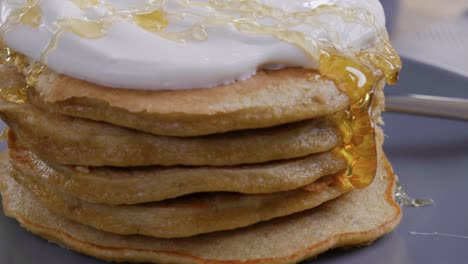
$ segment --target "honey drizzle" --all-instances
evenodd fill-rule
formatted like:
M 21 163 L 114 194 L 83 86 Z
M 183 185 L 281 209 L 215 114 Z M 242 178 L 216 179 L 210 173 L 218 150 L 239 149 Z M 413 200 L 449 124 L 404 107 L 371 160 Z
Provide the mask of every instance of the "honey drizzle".
M 19 104 L 27 101 L 27 90 L 29 86 L 33 86 L 35 85 L 40 74 L 42 72 L 43 66 L 36 63 L 30 63 L 26 57 L 20 54 L 19 54 L 8 48 L 2 48 L 0 58 L 0 64 L 5 65 L 14 66 L 28 77 L 25 78 L 26 82 L 14 83 L 7 86 L 3 85 L 0 91 L 0 97 L 7 101 Z M 23 7 L 13 10 L 4 23 L 0 27 L 0 47 L 5 45 L 3 43 L 3 38 L 7 32 L 17 25 L 25 25 L 36 28 L 40 26 L 42 21 L 42 11 L 39 5 L 40 0 L 26 0 Z
M 41 23 L 42 17 L 42 12 L 41 8 L 37 5 L 34 5 L 34 6 L 25 12 L 21 17 L 20 23 L 24 25 L 28 25 L 35 28 L 39 27 Z
M 42 11 L 38 5 L 41 0 L 26 0 L 23 7 L 13 10 L 12 10 L 11 14 L 7 17 L 4 23 L 0 25 L 0 42 L 3 46 L 3 38 L 7 32 L 17 25 L 22 24 L 28 25 L 34 27 L 39 27 L 42 19 Z
M 48 56 L 52 51 L 56 49 L 58 42 L 65 33 L 72 33 L 81 37 L 89 39 L 96 39 L 104 37 L 106 35 L 106 31 L 112 24 L 112 22 L 104 19 L 97 21 L 90 21 L 73 18 L 67 18 L 57 22 L 58 27 L 53 36 L 46 47 L 43 51 L 41 55 L 40 62 L 46 64 Z
M 375 125 L 372 119 L 372 101 L 375 90 L 378 83 L 377 78 L 368 68 L 358 61 L 328 52 L 322 51 L 319 70 L 320 74 L 324 77 L 333 80 L 339 89 L 348 96 L 350 105 L 347 111 L 336 113 L 333 118 L 343 137 L 343 144 L 334 151 L 341 154 L 348 162 L 348 168 L 343 174 L 342 183 L 359 189 L 367 187 L 373 180 L 377 171 L 377 150 L 375 134 Z
M 109 7 L 111 13 L 96 21 L 72 18 L 64 19 L 58 22 L 58 28 L 42 55 L 41 61 L 44 65 L 48 55 L 57 45 L 58 41 L 63 34 L 68 32 L 89 39 L 104 37 L 108 28 L 117 21 L 124 20 L 129 21 L 148 31 L 173 41 L 186 42 L 188 39 L 202 41 L 209 37 L 205 27 L 209 25 L 235 25 L 239 32 L 261 35 L 269 35 L 297 46 L 306 52 L 311 57 L 319 60 L 318 72 L 324 77 L 332 80 L 341 91 L 348 96 L 350 105 L 347 111 L 335 114 L 334 119 L 343 136 L 343 144 L 334 150 L 348 160 L 348 168 L 339 179 L 343 188 L 364 188 L 373 181 L 377 168 L 377 154 L 375 136 L 375 126 L 372 114 L 373 96 L 379 83 L 383 80 L 392 85 L 398 80 L 398 73 L 401 67 L 401 61 L 393 49 L 386 41 L 386 33 L 380 32 L 382 41 L 375 45 L 378 49 L 373 48 L 358 53 L 342 47 L 341 43 L 330 43 L 311 39 L 303 33 L 293 30 L 295 26 L 303 24 L 314 25 L 322 27 L 326 26 L 315 18 L 315 14 L 338 14 L 346 20 L 359 23 L 372 24 L 373 17 L 367 11 L 359 9 L 346 9 L 331 5 L 323 5 L 307 12 L 289 13 L 277 8 L 269 7 L 252 0 L 199 2 L 190 0 L 183 0 L 180 4 L 189 7 L 205 8 L 210 11 L 208 16 L 204 17 L 194 13 L 171 14 L 163 11 L 164 1 L 155 0 L 143 8 L 119 11 Z M 168 17 L 175 19 L 184 19 L 185 16 L 200 17 L 199 21 L 183 32 L 169 32 L 164 29 L 169 25 Z M 36 5 L 38 1 L 28 0 L 26 7 L 16 10 L 15 16 L 10 16 L 1 28 L 2 35 L 12 26 L 21 22 L 21 17 Z M 43 67 L 37 65 L 31 66 L 18 66 L 29 78 L 28 85 L 34 86 Z M 94 0 L 73 0 L 79 8 L 85 9 L 102 3 Z M 263 18 L 272 18 L 277 21 L 269 26 L 258 22 Z M 232 11 L 239 13 L 240 17 L 231 16 Z M 334 32 L 334 28 L 326 28 L 330 32 Z
M 98 0 L 71 0 L 73 3 L 81 9 L 83 10 L 100 4 L 101 2 Z
M 4 100 L 10 102 L 20 104 L 26 102 L 27 96 L 26 91 L 26 86 L 24 82 L 18 83 L 13 80 L 12 79 L 11 83 L 0 83 L 0 97 Z M 19 57 L 14 56 L 13 52 L 7 48 L 1 49 L 0 60 L 0 65 L 14 65 L 18 64 L 19 65 L 24 63 Z
M 146 30 L 154 33 L 162 31 L 168 24 L 168 23 L 165 17 L 165 14 L 159 10 L 156 10 L 148 13 L 138 14 L 133 16 L 135 23 Z
M 0 91 L 0 97 L 5 100 L 12 103 L 21 104 L 26 102 L 27 100 L 27 91 L 26 87 L 24 85 L 20 86 L 10 86 L 2 87 Z
M 7 85 L 3 84 L 1 86 L 0 93 L 0 97 L 6 101 L 18 104 L 25 103 L 27 100 L 27 92 L 28 88 L 36 85 L 40 76 L 45 68 L 42 64 L 35 62 L 31 62 L 24 56 L 8 48 L 1 49 L 0 60 L 0 64 L 9 67 L 14 67 L 26 77 L 23 81 L 19 82 L 15 81 Z

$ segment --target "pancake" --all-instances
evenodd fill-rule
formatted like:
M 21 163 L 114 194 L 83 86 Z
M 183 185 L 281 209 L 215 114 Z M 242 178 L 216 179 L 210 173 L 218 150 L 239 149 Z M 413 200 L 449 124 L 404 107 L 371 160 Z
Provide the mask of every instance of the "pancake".
M 341 137 L 339 132 L 332 123 L 326 119 L 311 120 L 264 129 L 241 131 L 201 137 L 192 137 L 188 138 L 159 136 L 119 127 L 110 124 L 45 112 L 29 104 L 16 104 L 0 101 L 0 116 L 15 132 L 21 140 L 34 152 L 43 159 L 62 164 L 92 166 L 105 166 L 128 167 L 154 165 L 161 165 L 165 166 L 180 165 L 200 166 L 204 165 L 219 166 L 260 163 L 270 161 L 303 157 L 316 153 L 329 151 L 340 143 Z
M 339 156 L 332 153 L 326 153 L 314 155 L 299 159 L 265 163 L 267 164 L 232 167 L 155 167 L 137 168 L 85 167 L 66 166 L 54 163 L 43 161 L 15 139 L 14 134 L 10 132 L 9 143 L 9 152 L 13 162 L 13 166 L 24 175 L 37 181 L 41 180 L 76 197 L 90 202 L 116 205 L 123 204 L 133 204 L 164 200 L 192 193 L 203 192 L 237 192 L 249 194 L 269 193 L 292 190 L 310 184 L 323 176 L 336 173 L 346 168 L 347 164 L 345 160 Z
M 290 191 L 267 194 L 248 195 L 235 193 L 201 193 L 158 202 L 135 205 L 112 206 L 87 202 L 54 188 L 43 181 L 36 181 L 12 168 L 11 176 L 33 193 L 44 206 L 55 213 L 97 229 L 117 234 L 128 235 L 137 234 L 162 238 L 188 237 L 200 234 L 243 227 L 282 216 L 291 214 L 315 207 L 348 191 L 341 187 L 334 176 L 324 177 L 303 188 Z
M 73 116 L 103 121 L 159 135 L 182 136 L 197 136 L 244 129 L 269 127 L 328 115 L 345 109 L 349 105 L 348 97 L 340 92 L 333 82 L 322 78 L 318 73 L 298 68 L 289 68 L 275 71 L 260 71 L 254 76 L 246 80 L 227 85 L 206 89 L 196 89 L 172 91 L 148 91 L 108 88 L 67 76 L 57 74 L 49 70 L 41 76 L 37 85 L 29 91 L 29 98 L 32 103 L 46 110 Z
M 387 160 L 380 165 L 377 177 L 370 187 L 363 190 L 353 191 L 319 207 L 302 213 L 280 218 L 245 228 L 182 239 L 161 239 L 138 236 L 122 236 L 100 231 L 67 219 L 53 213 L 41 205 L 35 196 L 8 176 L 6 169 L 8 161 L 4 156 L 0 178 L 4 211 L 9 216 L 16 219 L 28 230 L 51 241 L 85 254 L 109 261 L 123 262 L 172 263 L 196 264 L 203 263 L 219 264 L 226 263 L 270 263 L 274 264 L 295 263 L 314 256 L 333 248 L 366 245 L 394 229 L 400 221 L 402 211 L 395 202 L 393 197 L 395 184 L 395 177 Z

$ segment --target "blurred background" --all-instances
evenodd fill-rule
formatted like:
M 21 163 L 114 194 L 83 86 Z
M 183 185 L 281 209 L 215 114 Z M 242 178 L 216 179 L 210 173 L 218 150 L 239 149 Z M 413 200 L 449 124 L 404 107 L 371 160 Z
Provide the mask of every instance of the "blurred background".
M 407 57 L 422 62 L 446 69 L 468 77 L 468 0 L 380 0 L 382 3 L 387 14 L 387 23 L 393 44 L 402 57 Z

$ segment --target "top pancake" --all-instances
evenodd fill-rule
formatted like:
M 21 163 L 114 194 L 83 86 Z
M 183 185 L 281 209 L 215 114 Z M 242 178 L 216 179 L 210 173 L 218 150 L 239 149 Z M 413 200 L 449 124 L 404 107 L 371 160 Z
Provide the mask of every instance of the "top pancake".
M 213 88 L 173 91 L 144 91 L 125 89 L 112 89 L 55 73 L 48 70 L 41 76 L 35 89 L 30 89 L 29 96 L 32 103 L 46 110 L 73 116 L 107 122 L 159 135 L 178 136 L 197 136 L 237 130 L 268 127 L 328 115 L 347 108 L 348 97 L 340 92 L 333 82 L 322 78 L 318 73 L 298 68 L 288 68 L 274 71 L 261 71 L 247 80 Z

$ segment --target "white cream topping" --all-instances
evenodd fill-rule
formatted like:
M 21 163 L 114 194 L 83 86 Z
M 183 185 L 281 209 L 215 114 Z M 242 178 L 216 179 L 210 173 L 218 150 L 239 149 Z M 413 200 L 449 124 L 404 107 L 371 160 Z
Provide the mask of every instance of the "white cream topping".
M 56 72 L 109 87 L 152 90 L 206 88 L 249 78 L 262 68 L 276 69 L 290 66 L 317 69 L 320 50 L 325 47 L 332 47 L 343 53 L 352 54 L 371 47 L 386 35 L 384 12 L 378 0 L 223 0 L 216 1 L 200 0 L 50 0 L 0 0 L 1 11 L 0 18 L 2 37 L 5 45 L 43 63 Z M 41 11 L 38 25 L 15 21 L 12 14 L 26 5 L 33 6 L 37 3 Z M 160 14 L 163 24 L 154 20 L 147 20 L 153 28 L 146 27 L 135 18 L 143 14 Z M 303 47 L 293 44 L 298 37 L 302 39 Z M 71 26 L 71 21 L 80 22 Z

